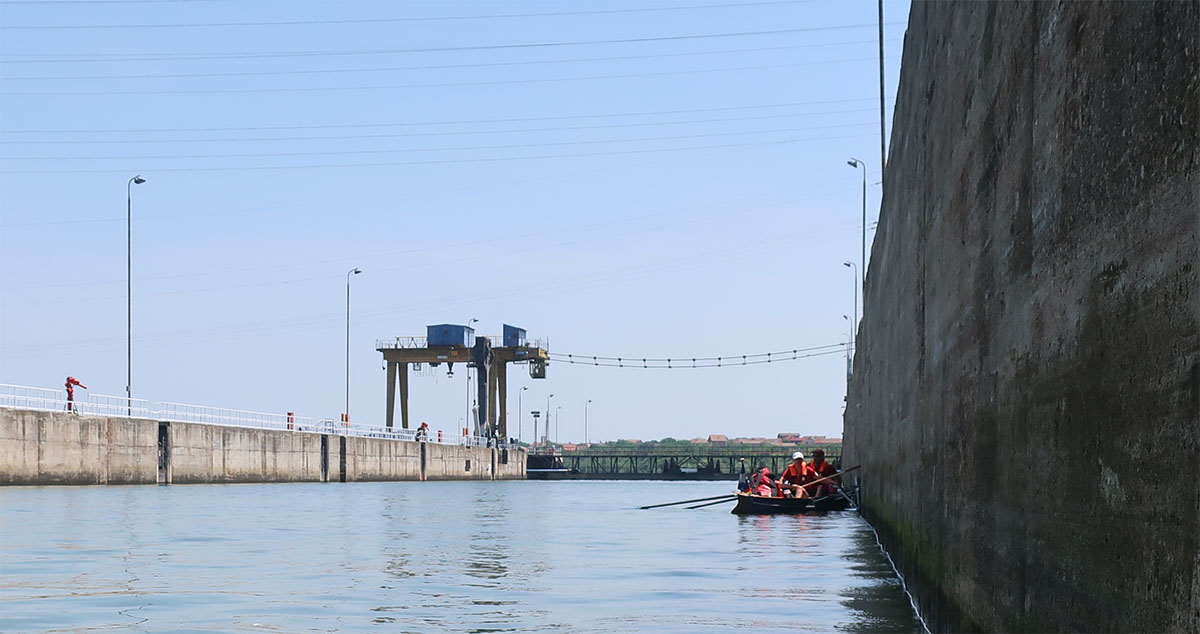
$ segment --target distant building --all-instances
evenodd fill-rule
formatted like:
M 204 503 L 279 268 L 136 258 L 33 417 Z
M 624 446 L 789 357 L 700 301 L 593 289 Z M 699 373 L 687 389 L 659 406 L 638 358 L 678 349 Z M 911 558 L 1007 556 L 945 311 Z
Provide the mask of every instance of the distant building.
M 693 444 L 706 444 L 708 443 L 708 439 L 704 438 L 693 438 L 688 441 Z
M 724 447 L 728 446 L 729 442 L 727 436 L 719 434 L 713 434 L 708 437 L 708 443 L 714 446 Z
M 565 452 L 569 452 L 577 450 L 581 448 L 577 445 L 572 443 L 564 443 L 562 446 L 562 450 Z

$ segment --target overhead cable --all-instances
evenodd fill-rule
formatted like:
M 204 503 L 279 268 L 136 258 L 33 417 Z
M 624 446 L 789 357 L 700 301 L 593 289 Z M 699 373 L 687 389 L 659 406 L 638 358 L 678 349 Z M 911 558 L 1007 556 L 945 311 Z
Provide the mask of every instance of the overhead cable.
M 874 23 L 864 24 L 716 33 L 595 40 L 520 43 L 492 45 L 472 45 L 468 46 L 324 51 L 301 51 L 174 54 L 169 53 L 147 54 L 119 54 L 103 57 L 94 53 L 90 57 L 29 60 L 3 59 L 4 64 L 49 63 L 81 63 L 147 61 L 185 61 L 215 59 L 250 59 L 363 55 L 451 52 L 490 50 L 513 50 L 598 45 L 639 43 L 779 35 L 837 30 L 849 30 L 875 27 Z
M 787 113 L 716 118 L 641 122 L 609 123 L 593 125 L 475 130 L 445 130 L 428 132 L 376 133 L 370 134 L 255 137 L 137 139 L 120 139 L 110 140 L 98 139 L 14 140 L 0 137 L 0 144 L 14 145 L 89 144 L 145 144 L 168 143 L 209 143 L 343 140 L 421 137 L 459 136 L 572 131 L 664 126 L 678 126 L 705 123 L 733 122 L 802 117 L 825 114 L 844 114 L 874 112 L 874 108 L 867 108 L 818 113 Z M 868 124 L 837 124 L 821 126 L 812 129 L 823 129 L 860 126 Z
M 873 126 L 873 121 L 863 123 L 847 124 L 710 133 L 629 138 L 611 138 L 533 143 L 467 146 L 399 148 L 354 150 L 309 151 L 295 152 L 262 152 L 207 154 L 145 155 L 109 156 L 93 156 L 76 154 L 56 156 L 4 156 L 5 161 L 26 160 L 56 160 L 60 161 L 79 160 L 161 160 L 206 159 L 285 157 L 371 155 L 422 152 L 443 152 L 554 147 L 616 143 L 631 143 L 687 140 L 691 139 L 788 133 L 837 128 Z
M 496 62 L 358 68 L 314 69 L 186 73 L 103 75 L 41 75 L 25 77 L 0 77 L 0 81 L 102 80 L 121 79 L 134 79 L 138 80 L 184 78 L 299 75 L 356 73 L 365 72 L 386 72 L 420 70 L 438 70 L 499 67 L 589 62 L 634 60 L 757 52 L 770 52 L 832 46 L 874 44 L 874 40 L 862 40 L 850 42 L 834 42 L 726 49 L 702 51 L 689 51 L 633 55 Z
M 840 354 L 846 349 L 848 344 L 844 342 L 807 348 L 801 348 L 777 352 L 709 357 L 644 358 L 638 357 L 604 357 L 600 356 L 567 354 L 550 352 L 548 355 L 551 361 L 594 366 L 651 369 L 683 369 L 742 366 L 788 361 L 831 354 Z
M 620 9 L 603 9 L 579 11 L 515 13 L 448 16 L 424 16 L 389 18 L 369 18 L 240 22 L 148 24 L 60 25 L 30 25 L 0 26 L 0 30 L 101 29 L 193 28 L 319 25 L 397 23 L 539 17 L 558 17 L 584 15 L 726 8 L 744 8 L 769 5 L 798 4 L 795 0 L 764 0 L 753 2 L 667 6 L 661 7 L 643 7 Z M 53 1 L 22 2 L 18 0 L 9 0 L 3 4 L 53 4 Z M 97 0 L 100 2 L 145 2 L 149 0 Z M 60 3 L 68 3 L 63 0 L 56 0 Z M 86 0 L 95 4 L 96 0 Z
M 855 63 L 874 60 L 872 58 L 856 58 L 832 61 L 815 61 L 774 64 L 634 73 L 571 76 L 563 77 L 489 80 L 485 81 L 416 83 L 408 84 L 383 84 L 348 86 L 324 86 L 257 88 L 183 89 L 69 91 L 5 91 L 7 97 L 19 96 L 156 95 L 229 94 L 256 94 L 302 92 L 326 92 L 333 93 L 347 91 L 407 89 L 416 88 L 436 88 L 520 84 L 656 77 L 756 70 L 768 70 L 814 66 L 823 66 L 835 63 Z
M 520 160 L 530 160 L 642 154 L 646 153 L 738 148 L 792 144 L 802 141 L 831 140 L 863 137 L 863 134 L 805 138 L 779 139 L 766 141 L 675 147 L 578 153 L 550 154 L 526 156 L 484 157 L 410 161 L 360 163 L 242 166 L 154 168 L 155 173 L 181 172 L 252 171 L 298 169 L 316 169 L 378 167 L 417 165 L 452 164 L 498 162 L 508 162 Z M 0 174 L 48 174 L 71 173 L 122 173 L 129 170 L 124 169 L 44 170 L 14 170 L 0 169 Z
M 280 126 L 219 127 L 199 128 L 139 128 L 117 129 L 70 129 L 0 130 L 5 134 L 49 134 L 113 133 L 212 132 L 317 129 L 338 129 L 384 127 L 399 127 L 437 125 L 462 125 L 492 123 L 506 123 L 642 116 L 749 110 L 814 105 L 829 105 L 843 103 L 874 102 L 875 97 L 766 104 L 671 110 L 568 115 L 540 117 L 497 118 L 487 119 L 342 124 L 327 124 Z M 800 113 L 805 114 L 831 114 L 827 113 Z

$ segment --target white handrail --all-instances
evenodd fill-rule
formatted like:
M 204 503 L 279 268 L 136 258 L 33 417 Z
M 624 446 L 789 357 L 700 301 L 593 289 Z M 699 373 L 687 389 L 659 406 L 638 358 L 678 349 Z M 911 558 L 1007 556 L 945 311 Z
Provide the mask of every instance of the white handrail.
M 163 421 L 324 434 L 412 441 L 416 439 L 416 430 L 340 422 L 303 416 L 170 402 L 153 402 L 148 400 L 89 393 L 72 402 L 69 410 L 65 390 L 5 384 L 0 384 L 0 408 L 21 409 L 40 411 L 72 411 L 80 415 L 99 416 L 129 416 Z M 443 433 L 440 439 L 436 430 L 431 430 L 426 442 L 473 446 L 487 446 L 487 438 Z

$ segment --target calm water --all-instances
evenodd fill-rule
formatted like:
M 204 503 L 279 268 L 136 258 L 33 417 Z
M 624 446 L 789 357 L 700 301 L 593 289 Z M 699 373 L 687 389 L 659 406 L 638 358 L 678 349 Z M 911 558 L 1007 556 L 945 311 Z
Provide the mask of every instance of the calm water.
M 921 631 L 919 622 L 869 527 L 852 512 L 810 517 L 739 517 L 728 514 L 732 503 L 692 511 L 677 507 L 637 511 L 637 505 L 724 494 L 732 483 L 618 482 L 431 482 L 389 483 L 0 488 L 0 631 L 250 631 L 254 632 L 413 631 L 699 632 L 704 631 Z

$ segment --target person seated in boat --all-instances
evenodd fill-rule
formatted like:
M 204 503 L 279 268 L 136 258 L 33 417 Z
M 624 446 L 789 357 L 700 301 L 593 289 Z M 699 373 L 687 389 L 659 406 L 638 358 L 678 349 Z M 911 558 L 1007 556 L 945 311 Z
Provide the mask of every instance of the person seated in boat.
M 799 451 L 792 454 L 792 462 L 783 473 L 780 478 L 780 488 L 786 497 L 809 497 L 809 493 L 803 485 L 814 478 L 809 467 L 805 462 L 803 453 Z
M 776 497 L 777 486 L 768 468 L 763 467 L 755 476 L 752 482 L 752 492 L 757 495 L 764 497 Z
M 838 490 L 840 482 L 840 476 L 835 475 L 839 472 L 829 463 L 825 461 L 825 453 L 821 448 L 813 451 L 813 458 L 808 467 L 811 474 L 811 481 L 830 476 L 835 476 L 818 484 L 807 486 L 812 497 L 821 497 L 834 494 Z

